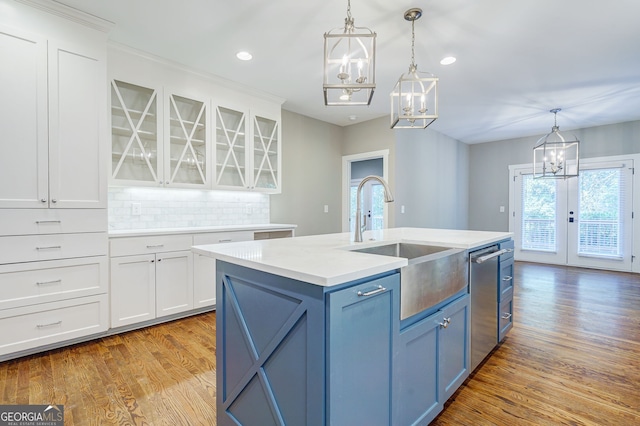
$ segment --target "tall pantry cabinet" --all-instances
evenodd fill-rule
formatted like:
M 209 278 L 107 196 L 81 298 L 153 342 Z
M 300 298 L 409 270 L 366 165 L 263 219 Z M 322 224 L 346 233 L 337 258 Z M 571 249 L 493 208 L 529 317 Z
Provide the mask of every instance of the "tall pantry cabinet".
M 107 216 L 107 117 L 106 40 L 110 25 L 99 19 L 47 0 L 0 0 L 0 84 L 0 359 L 38 347 L 46 347 L 107 330 L 108 325 Z

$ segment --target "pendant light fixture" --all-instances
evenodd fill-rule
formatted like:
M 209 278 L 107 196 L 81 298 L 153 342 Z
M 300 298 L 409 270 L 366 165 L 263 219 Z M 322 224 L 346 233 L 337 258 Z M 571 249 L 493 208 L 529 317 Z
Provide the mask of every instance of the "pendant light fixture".
M 549 111 L 554 114 L 554 124 L 552 131 L 538 140 L 533 150 L 534 154 L 533 162 L 534 174 L 534 178 L 562 178 L 577 177 L 579 173 L 579 141 L 576 136 L 566 137 L 560 133 L 557 124 L 557 113 L 561 111 L 560 107 Z
M 375 53 L 376 33 L 365 27 L 355 27 L 351 11 L 350 0 L 348 0 L 347 12 L 344 27 L 336 28 L 324 34 L 324 81 L 323 88 L 325 105 L 332 106 L 361 105 L 369 105 L 375 89 Z
M 390 96 L 391 100 L 391 128 L 425 128 L 438 118 L 437 93 L 438 78 L 430 73 L 419 72 L 415 63 L 415 33 L 414 29 L 415 21 L 422 16 L 422 8 L 412 8 L 405 12 L 404 19 L 411 22 L 412 30 L 411 55 L 411 62 L 408 72 L 401 75 Z

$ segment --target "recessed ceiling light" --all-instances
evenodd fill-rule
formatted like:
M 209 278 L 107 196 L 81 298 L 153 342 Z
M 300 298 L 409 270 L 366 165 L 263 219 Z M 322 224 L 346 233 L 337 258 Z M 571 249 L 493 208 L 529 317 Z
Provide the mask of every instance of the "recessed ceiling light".
M 248 52 L 244 51 L 241 51 L 236 54 L 236 56 L 237 58 L 244 61 L 248 61 L 252 59 L 252 55 Z
M 447 56 L 440 61 L 440 64 L 444 65 L 448 65 L 453 64 L 457 60 L 455 57 L 451 56 Z
M 355 115 L 351 115 L 347 117 L 349 118 L 348 119 L 351 121 L 356 121 L 358 117 Z

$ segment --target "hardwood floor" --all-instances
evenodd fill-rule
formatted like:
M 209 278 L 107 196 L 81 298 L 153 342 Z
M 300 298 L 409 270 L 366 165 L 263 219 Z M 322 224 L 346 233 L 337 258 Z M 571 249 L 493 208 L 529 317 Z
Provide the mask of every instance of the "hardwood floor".
M 515 272 L 514 327 L 505 340 L 450 400 L 446 409 L 431 425 L 640 425 L 640 275 L 516 262 Z
M 515 326 L 507 338 L 452 398 L 432 425 L 640 425 L 640 275 L 522 263 L 516 263 Z M 0 363 L 0 404 L 64 404 L 66 425 L 215 425 L 215 312 L 40 354 Z

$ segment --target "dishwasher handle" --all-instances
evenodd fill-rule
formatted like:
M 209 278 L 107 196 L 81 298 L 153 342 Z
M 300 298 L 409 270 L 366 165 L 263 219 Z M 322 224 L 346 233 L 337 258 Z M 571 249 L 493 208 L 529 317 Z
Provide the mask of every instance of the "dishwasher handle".
M 479 264 L 496 257 L 506 253 L 510 251 L 507 249 L 500 249 L 502 250 L 495 251 L 485 255 L 472 258 L 472 262 L 477 263 Z

